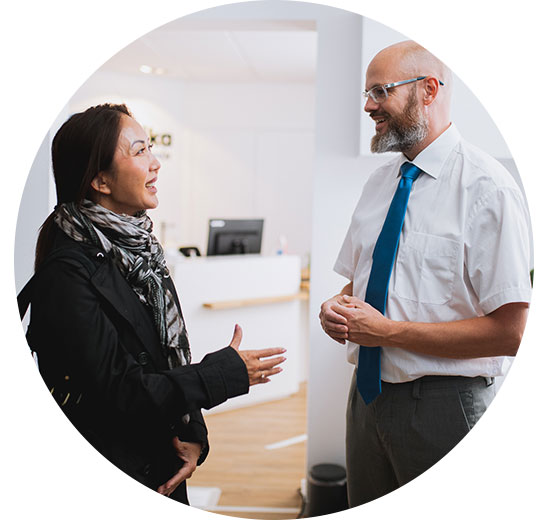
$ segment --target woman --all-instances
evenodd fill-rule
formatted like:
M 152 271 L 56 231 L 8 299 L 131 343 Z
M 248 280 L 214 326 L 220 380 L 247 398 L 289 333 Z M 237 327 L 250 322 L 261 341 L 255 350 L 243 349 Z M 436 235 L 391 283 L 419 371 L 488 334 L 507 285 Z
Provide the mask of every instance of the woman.
M 145 211 L 158 205 L 156 184 L 160 164 L 154 156 L 144 130 L 133 118 L 126 106 L 106 104 L 90 108 L 69 118 L 56 134 L 52 146 L 52 157 L 58 204 L 41 228 L 37 243 L 35 273 L 33 280 L 31 318 L 27 337 L 31 348 L 37 355 L 40 372 L 53 396 L 74 425 L 93 446 L 120 469 L 150 488 L 181 502 L 188 503 L 185 482 L 208 453 L 207 431 L 200 409 L 213 407 L 232 397 L 247 393 L 250 385 L 268 382 L 270 376 L 280 372 L 282 348 L 239 352 L 242 330 L 237 325 L 229 346 L 206 356 L 200 363 L 191 364 L 187 333 L 174 285 L 168 273 L 161 247 L 152 233 L 152 224 Z

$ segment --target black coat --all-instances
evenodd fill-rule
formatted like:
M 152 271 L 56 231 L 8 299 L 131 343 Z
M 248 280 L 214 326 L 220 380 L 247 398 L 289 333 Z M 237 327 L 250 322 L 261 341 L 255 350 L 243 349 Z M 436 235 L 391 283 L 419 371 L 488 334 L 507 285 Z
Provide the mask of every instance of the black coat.
M 201 362 L 169 370 L 149 308 L 142 303 L 108 255 L 94 247 L 75 242 L 59 230 L 56 237 L 54 249 L 78 251 L 92 262 L 81 262 L 72 255 L 61 253 L 42 267 L 35 277 L 31 305 L 31 317 L 27 338 L 30 346 L 37 354 L 40 373 L 53 396 L 72 423 L 89 442 L 110 461 L 133 478 L 153 489 L 166 482 L 181 465 L 171 446 L 171 439 L 176 435 L 182 440 L 202 443 L 205 447 L 199 461 L 203 461 L 208 452 L 207 431 L 200 409 L 213 407 L 232 397 L 249 392 L 249 382 L 245 365 L 235 350 L 229 347 L 207 355 Z M 171 497 L 186 503 L 186 488 L 182 484 Z M 172 279 L 165 279 L 166 284 L 177 299 Z

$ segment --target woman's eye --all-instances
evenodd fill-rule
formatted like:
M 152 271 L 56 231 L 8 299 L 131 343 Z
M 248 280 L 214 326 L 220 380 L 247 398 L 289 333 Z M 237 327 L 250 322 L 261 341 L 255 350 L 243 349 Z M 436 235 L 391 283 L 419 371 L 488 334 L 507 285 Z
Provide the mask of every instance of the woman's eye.
M 152 149 L 153 145 L 151 144 L 145 147 L 145 145 L 136 152 L 137 155 L 141 155 L 145 153 L 148 149 L 149 153 Z

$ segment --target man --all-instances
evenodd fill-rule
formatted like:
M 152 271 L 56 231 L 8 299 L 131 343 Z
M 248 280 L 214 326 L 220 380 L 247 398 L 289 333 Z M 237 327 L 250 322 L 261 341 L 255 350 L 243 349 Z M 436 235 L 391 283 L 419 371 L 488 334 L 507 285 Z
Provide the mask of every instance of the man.
M 348 396 L 346 445 L 349 503 L 351 507 L 373 500 L 412 480 L 437 462 L 458 443 L 475 424 L 494 396 L 493 378 L 504 374 L 518 349 L 526 321 L 530 298 L 529 261 L 530 252 L 527 210 L 521 192 L 509 173 L 496 161 L 462 139 L 450 119 L 451 73 L 443 64 L 418 44 L 408 41 L 392 45 L 376 55 L 366 71 L 366 111 L 375 123 L 376 133 L 371 142 L 371 152 L 402 152 L 372 173 L 365 186 L 334 268 L 351 281 L 340 293 L 323 303 L 319 317 L 325 333 L 343 345 L 348 341 L 348 360 L 357 366 Z

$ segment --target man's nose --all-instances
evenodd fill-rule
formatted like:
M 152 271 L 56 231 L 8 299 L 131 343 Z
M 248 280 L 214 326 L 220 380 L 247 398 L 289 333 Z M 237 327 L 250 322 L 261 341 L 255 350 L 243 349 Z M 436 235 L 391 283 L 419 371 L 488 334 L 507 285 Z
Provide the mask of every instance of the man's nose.
M 375 102 L 372 98 L 371 96 L 367 96 L 366 101 L 364 107 L 364 111 L 368 113 L 372 112 L 375 110 L 379 108 L 380 104 Z

